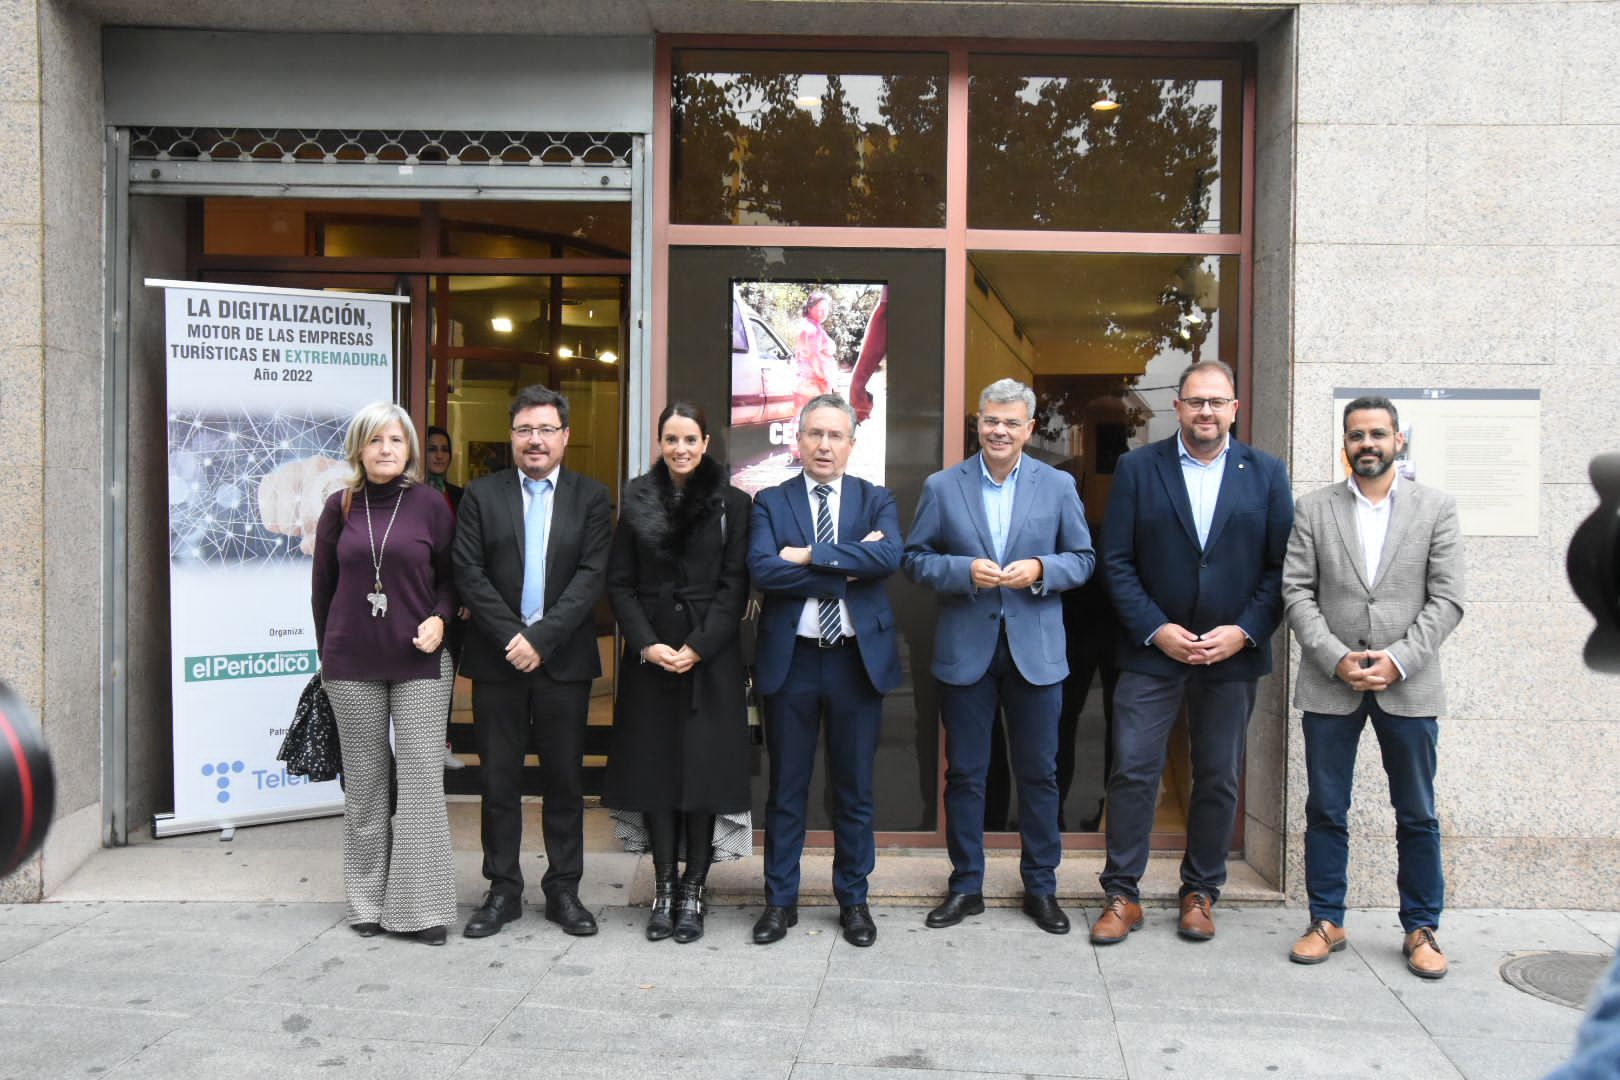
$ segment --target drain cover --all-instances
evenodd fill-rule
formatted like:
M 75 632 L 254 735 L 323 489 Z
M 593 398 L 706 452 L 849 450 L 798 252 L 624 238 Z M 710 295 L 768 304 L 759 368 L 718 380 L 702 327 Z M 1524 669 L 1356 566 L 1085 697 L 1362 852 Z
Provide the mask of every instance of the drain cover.
M 1523 952 L 1510 954 L 1499 967 L 1499 973 L 1506 982 L 1520 990 L 1547 1001 L 1577 1009 L 1583 1009 L 1594 987 L 1607 971 L 1613 957 L 1603 954 L 1561 951 Z

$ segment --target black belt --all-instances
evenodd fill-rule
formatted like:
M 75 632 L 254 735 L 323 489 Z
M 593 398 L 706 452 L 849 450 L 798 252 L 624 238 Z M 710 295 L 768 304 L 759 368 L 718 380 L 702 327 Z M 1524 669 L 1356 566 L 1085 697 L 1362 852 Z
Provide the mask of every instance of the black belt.
M 826 642 L 821 639 L 803 636 L 797 636 L 796 641 L 807 646 L 814 645 L 821 649 L 837 649 L 854 646 L 856 642 L 855 635 L 846 635 L 833 642 Z

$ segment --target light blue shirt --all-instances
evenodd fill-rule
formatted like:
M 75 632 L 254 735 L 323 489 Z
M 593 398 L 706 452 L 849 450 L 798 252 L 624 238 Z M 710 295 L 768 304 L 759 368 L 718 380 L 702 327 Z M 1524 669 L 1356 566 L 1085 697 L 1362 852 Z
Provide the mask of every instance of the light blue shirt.
M 1178 433 L 1177 444 L 1181 469 L 1192 513 L 1200 548 L 1204 547 L 1207 542 L 1226 465 L 1230 443 L 1229 434 L 1225 439 L 1218 455 L 1207 464 L 1192 456 L 1187 449 L 1182 438 Z
M 1005 550 L 1009 532 L 1018 476 L 1022 461 L 1022 456 L 1002 483 L 998 484 L 993 480 L 980 453 L 981 475 L 981 494 L 983 507 L 989 526 L 995 559 L 998 564 L 1005 564 Z

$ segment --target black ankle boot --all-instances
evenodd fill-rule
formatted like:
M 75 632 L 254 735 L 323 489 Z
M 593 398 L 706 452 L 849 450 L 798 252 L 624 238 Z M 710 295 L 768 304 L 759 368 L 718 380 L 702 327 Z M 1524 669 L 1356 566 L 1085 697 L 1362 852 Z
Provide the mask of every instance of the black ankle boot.
M 677 887 L 677 876 L 675 866 L 655 867 L 655 895 L 646 928 L 646 936 L 649 941 L 659 941 L 670 937 L 674 929 L 674 912 Z
M 673 932 L 674 940 L 679 943 L 690 943 L 702 937 L 704 932 L 704 895 L 705 887 L 703 883 L 683 882 L 680 887 L 679 903 L 675 917 Z

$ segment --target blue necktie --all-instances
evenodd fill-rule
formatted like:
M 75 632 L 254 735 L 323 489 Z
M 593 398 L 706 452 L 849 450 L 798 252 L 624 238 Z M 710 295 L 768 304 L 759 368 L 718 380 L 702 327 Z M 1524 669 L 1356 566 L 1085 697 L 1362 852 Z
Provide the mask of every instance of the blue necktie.
M 552 485 L 550 478 L 537 481 L 524 477 L 523 484 L 530 496 L 525 518 L 525 564 L 520 613 L 526 624 L 542 612 L 545 598 L 546 504 Z
M 843 637 L 838 599 L 824 598 L 818 600 L 818 621 L 822 645 L 829 646 L 838 643 Z M 835 533 L 829 507 L 829 499 L 832 489 L 830 485 L 818 484 L 813 490 L 818 498 L 815 526 L 815 542 L 831 544 L 835 542 Z

